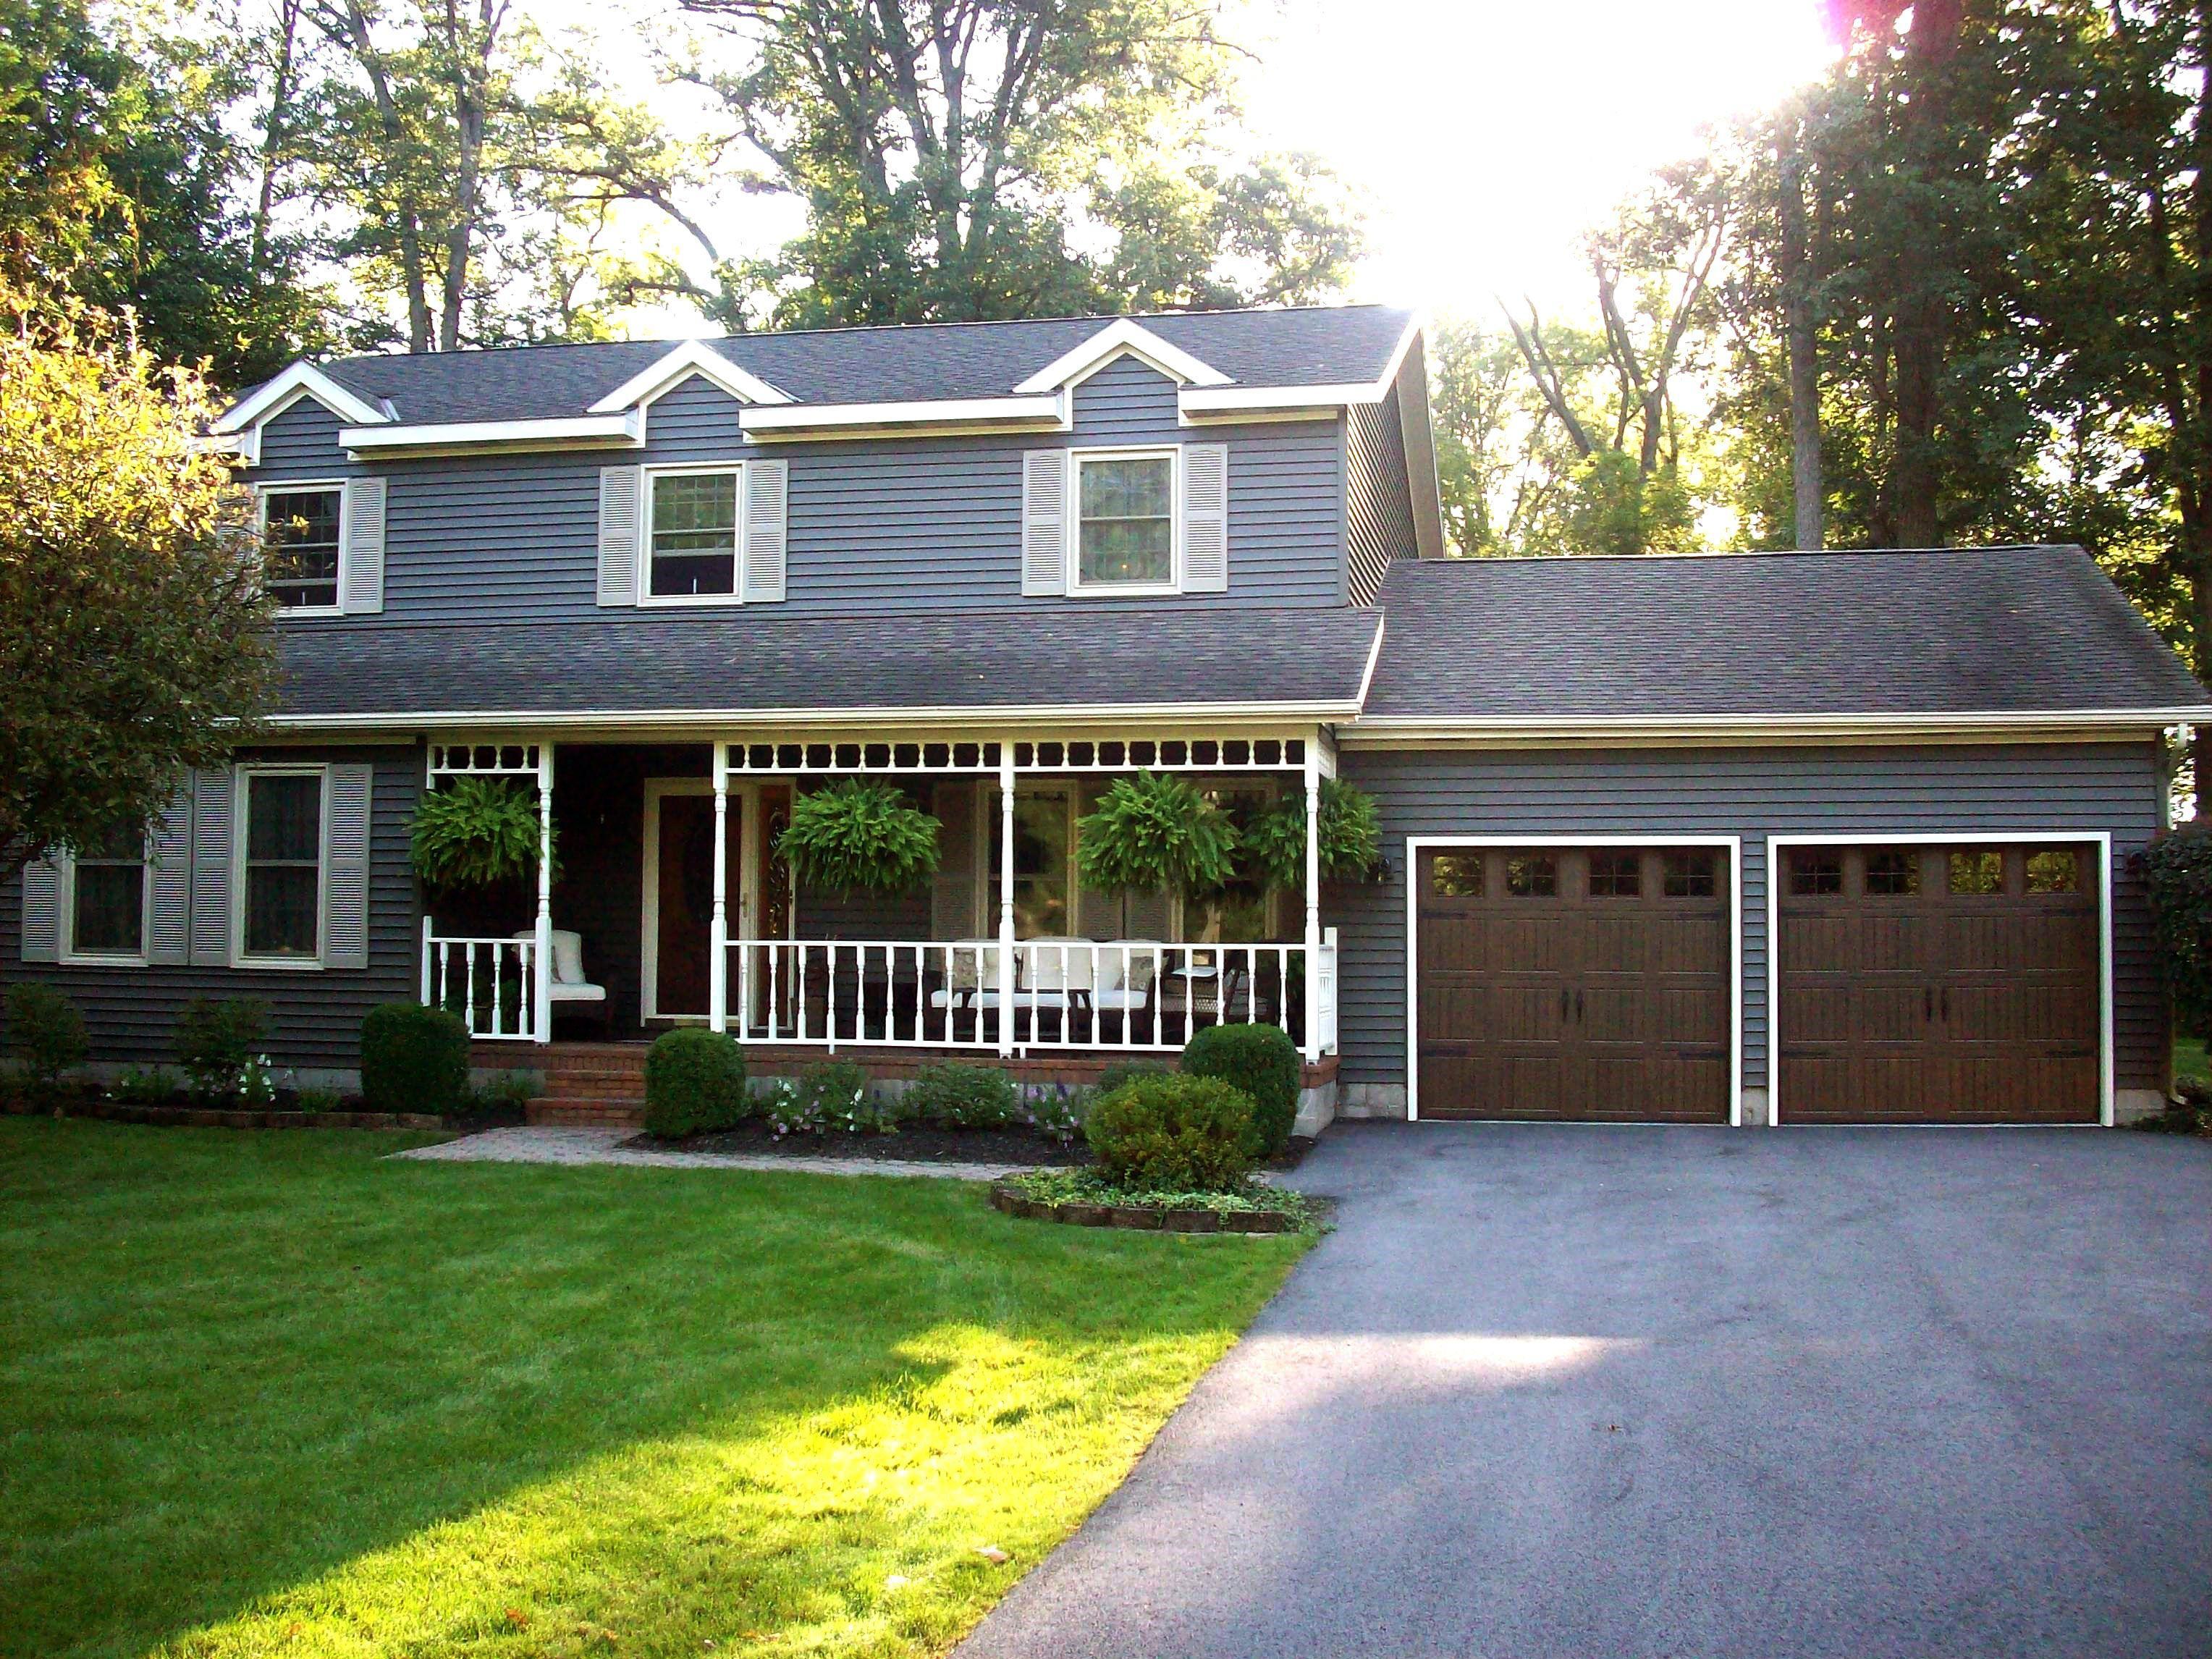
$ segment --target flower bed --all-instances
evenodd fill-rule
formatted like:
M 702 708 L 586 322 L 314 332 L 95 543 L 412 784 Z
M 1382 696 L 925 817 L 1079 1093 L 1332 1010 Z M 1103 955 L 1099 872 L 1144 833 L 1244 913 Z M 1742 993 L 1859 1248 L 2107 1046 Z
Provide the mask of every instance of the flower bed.
M 386 1113 L 340 1109 L 311 1111 L 129 1103 L 88 1096 L 38 1103 L 18 1095 L 4 1101 L 4 1109 L 11 1115 L 59 1115 L 137 1124 L 246 1128 L 374 1128 L 441 1129 L 451 1127 L 446 1118 L 434 1114 Z
M 1115 1187 L 1091 1169 L 1048 1169 L 1024 1172 L 994 1183 L 992 1204 L 1006 1213 L 1074 1224 L 1198 1233 L 1224 1232 L 1268 1233 L 1320 1231 L 1325 1212 L 1323 1203 L 1304 1194 L 1255 1182 L 1224 1191 L 1171 1192 Z

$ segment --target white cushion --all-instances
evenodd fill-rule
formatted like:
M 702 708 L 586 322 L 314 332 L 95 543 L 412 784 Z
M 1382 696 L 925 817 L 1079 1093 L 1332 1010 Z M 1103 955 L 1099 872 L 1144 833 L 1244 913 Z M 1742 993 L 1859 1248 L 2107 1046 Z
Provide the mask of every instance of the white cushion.
M 552 949 L 554 994 L 556 1000 L 586 1000 L 604 998 L 604 988 L 588 984 L 582 963 L 580 934 L 574 930 L 553 929 L 550 933 Z M 519 940 L 533 941 L 536 937 L 535 928 L 517 931 L 512 937 Z M 579 988 L 593 994 L 563 996 L 563 988 Z

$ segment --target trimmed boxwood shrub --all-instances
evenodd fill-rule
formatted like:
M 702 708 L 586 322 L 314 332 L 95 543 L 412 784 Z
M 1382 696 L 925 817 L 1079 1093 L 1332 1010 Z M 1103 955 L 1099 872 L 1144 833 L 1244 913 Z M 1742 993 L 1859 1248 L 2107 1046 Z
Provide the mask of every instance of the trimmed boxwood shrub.
M 2212 1030 L 2212 830 L 2193 824 L 2160 838 L 2138 855 L 2154 925 L 2160 964 L 2177 1025 L 2185 1033 L 2203 1036 Z
M 1301 1060 L 1294 1043 L 1279 1027 L 1260 1024 L 1225 1024 L 1206 1028 L 1194 1036 L 1182 1052 L 1182 1068 L 1186 1075 L 1218 1078 L 1243 1091 L 1251 1100 L 1255 1157 L 1269 1158 L 1284 1151 L 1295 1121 L 1302 1077 Z
M 645 1127 L 653 1136 L 672 1139 L 732 1127 L 744 1118 L 750 1109 L 745 1062 L 740 1045 L 727 1034 L 699 1028 L 679 1028 L 659 1036 L 647 1054 L 645 1072 Z
M 1133 1188 L 1189 1191 L 1224 1190 L 1243 1185 L 1251 1172 L 1252 1103 L 1249 1095 L 1216 1078 L 1164 1076 L 1136 1079 L 1097 1101 L 1085 1121 L 1085 1133 L 1102 1172 L 1111 1182 Z
M 179 1065 L 188 1076 L 193 1097 L 204 1101 L 222 1099 L 238 1094 L 247 1062 L 261 1048 L 269 1013 L 267 1004 L 254 999 L 196 999 L 185 1005 L 178 1017 L 173 1042 Z
M 21 981 L 7 988 L 4 1002 L 5 1032 L 8 1046 L 40 1086 L 50 1091 L 58 1087 L 64 1075 L 85 1062 L 89 1052 L 86 1024 L 79 1010 L 60 989 L 40 981 Z
M 1175 1075 L 1175 1068 L 1161 1060 L 1124 1060 L 1107 1065 L 1100 1075 L 1096 1090 L 1097 1096 L 1110 1093 L 1140 1078 Z
M 959 1127 L 996 1128 L 1012 1123 L 1021 1115 L 1020 1091 L 1009 1077 L 994 1067 L 947 1063 L 921 1068 L 899 1103 L 908 1116 Z
M 362 1081 L 367 1109 L 379 1112 L 448 1114 L 462 1110 L 470 1101 L 470 1038 L 465 1021 L 449 1011 L 406 1002 L 375 1006 L 364 1018 L 362 1038 Z

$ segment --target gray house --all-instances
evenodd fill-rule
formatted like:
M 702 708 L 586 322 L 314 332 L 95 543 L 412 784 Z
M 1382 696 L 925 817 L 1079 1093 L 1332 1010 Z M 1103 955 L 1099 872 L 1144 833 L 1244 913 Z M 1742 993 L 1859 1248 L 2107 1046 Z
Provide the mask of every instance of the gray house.
M 483 1063 L 542 1072 L 547 1117 L 616 1117 L 634 1109 L 641 1038 L 681 1021 L 728 1030 L 769 1073 L 836 1051 L 893 1073 L 934 1056 L 990 1055 L 1037 1077 L 1079 1078 L 1224 1019 L 1279 1023 L 1307 1056 L 1308 1114 L 1765 1122 L 2115 1121 L 2149 1109 L 2166 1083 L 2166 1023 L 2132 857 L 2163 824 L 2162 728 L 2212 716 L 2205 693 L 2076 548 L 1481 562 L 1444 559 L 1419 327 L 1403 312 L 1352 307 L 816 332 L 296 364 L 219 422 L 264 504 L 288 684 L 274 738 L 190 780 L 156 835 L 39 861 L 0 898 L 0 973 L 55 980 L 87 1011 L 103 1059 L 158 1061 L 187 999 L 251 994 L 271 1005 L 274 1058 L 306 1073 L 349 1072 L 368 1007 L 419 997 L 463 1011 Z M 1249 882 L 1206 896 L 1086 891 L 1076 872 L 1080 821 L 1117 775 L 1179 772 L 1238 814 L 1300 803 L 1308 824 L 1308 878 L 1291 891 Z M 926 889 L 884 900 L 795 888 L 773 848 L 796 793 L 854 775 L 893 780 L 940 821 L 943 866 Z M 423 793 L 486 775 L 520 781 L 560 836 L 554 879 L 428 906 L 410 872 L 408 829 Z M 1387 869 L 1366 882 L 1319 880 L 1312 825 L 1332 776 L 1379 804 Z

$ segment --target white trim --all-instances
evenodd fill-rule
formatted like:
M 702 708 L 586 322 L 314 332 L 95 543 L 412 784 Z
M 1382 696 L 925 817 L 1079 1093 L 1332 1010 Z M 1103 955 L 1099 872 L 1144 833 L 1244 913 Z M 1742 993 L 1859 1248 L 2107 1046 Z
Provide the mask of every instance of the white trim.
M 1073 429 L 1066 397 L 1054 392 L 1047 395 L 796 405 L 782 408 L 748 408 L 740 413 L 740 424 L 745 437 L 762 441 L 892 435 L 902 431 L 921 431 L 934 436 L 996 431 L 1064 432 Z
M 1146 598 L 1176 596 L 1182 592 L 1184 532 L 1182 501 L 1183 465 L 1181 447 L 1174 444 L 1070 447 L 1064 451 L 1067 472 L 1066 493 L 1066 596 L 1069 598 Z M 1081 575 L 1081 487 L 1083 465 L 1093 461 L 1165 459 L 1170 465 L 1169 517 L 1170 528 L 1170 575 L 1166 583 L 1096 581 L 1085 583 Z
M 231 860 L 230 967 L 241 969 L 282 971 L 322 971 L 326 951 L 330 866 L 331 766 L 328 763 L 246 763 L 233 769 L 234 791 Z M 254 776 L 316 776 L 320 781 L 317 869 L 316 945 L 312 957 L 252 957 L 245 952 L 245 936 L 250 898 L 247 878 L 247 855 L 251 836 L 250 783 Z
M 638 515 L 637 580 L 636 607 L 641 609 L 729 608 L 744 605 L 744 462 L 738 460 L 663 464 L 641 467 L 642 483 Z M 653 501 L 657 482 L 665 476 L 730 476 L 736 481 L 735 509 L 732 539 L 732 588 L 728 593 L 656 596 L 651 594 L 653 552 Z
M 1314 412 L 1382 402 L 1390 390 L 1388 380 L 1380 382 L 1325 383 L 1297 386 L 1188 388 L 1178 393 L 1179 411 L 1187 422 L 1201 422 L 1212 417 L 1234 418 L 1271 411 L 1282 411 L 1285 418 L 1297 418 Z
M 396 418 L 388 410 L 367 401 L 343 388 L 313 364 L 303 360 L 293 363 L 217 418 L 210 429 L 216 435 L 240 432 L 273 417 L 301 396 L 311 397 L 339 419 L 359 427 L 390 423 Z
M 658 1013 L 659 857 L 661 802 L 671 796 L 713 798 L 715 781 L 711 778 L 647 778 L 643 785 L 643 843 L 641 866 L 640 1020 L 705 1024 L 712 1023 L 712 962 L 709 965 L 709 1010 L 695 1014 Z M 734 907 L 736 927 L 726 933 L 729 940 L 754 939 L 761 901 L 757 837 L 761 834 L 761 790 L 773 781 L 750 780 L 731 774 L 726 777 L 726 799 L 738 811 L 739 864 Z M 787 906 L 787 938 L 796 938 L 797 905 Z
M 787 404 L 793 401 L 788 394 L 730 361 L 701 339 L 688 339 L 679 343 L 653 363 L 589 407 L 592 415 L 613 414 L 648 404 L 696 374 L 732 396 L 750 404 Z
M 1703 737 L 1779 735 L 1881 736 L 1898 732 L 2034 730 L 2146 730 L 2212 719 L 2212 704 L 2189 706 L 2028 711 L 1963 711 L 1955 713 L 1759 714 L 1644 715 L 1507 715 L 1446 719 L 1364 715 L 1346 725 L 1340 735 L 1348 747 L 1451 741 L 1478 743 L 1486 737 L 1682 735 Z
M 398 451 L 457 451 L 508 447 L 545 449 L 596 447 L 640 447 L 644 443 L 644 417 L 641 410 L 627 413 L 534 419 L 406 425 L 349 426 L 338 433 L 339 445 L 351 452 L 373 453 Z
M 1406 838 L 1406 954 L 1407 1093 L 1408 1121 L 1419 1121 L 1419 1002 L 1418 969 L 1419 860 L 1424 851 L 1457 847 L 1712 847 L 1727 848 L 1730 857 L 1729 925 L 1729 995 L 1730 1059 L 1729 1124 L 1741 1127 L 1746 1047 L 1742 996 L 1743 912 L 1742 836 L 1722 835 L 1627 835 L 1608 834 L 1509 834 L 1410 836 Z
M 2113 878 L 2111 831 L 1981 829 L 1930 833 L 1771 834 L 1766 836 L 1766 1079 L 1769 1127 L 1780 1126 L 1779 1029 L 1778 852 L 1793 847 L 1921 846 L 1953 845 L 1973 846 L 2066 843 L 2096 846 L 2099 858 L 2100 997 L 2100 1123 L 2107 1128 L 2114 1123 L 2115 1074 L 2112 907 Z
M 267 497 L 272 494 L 334 490 L 340 495 L 338 518 L 338 561 L 332 604 L 326 606 L 277 606 L 275 614 L 280 617 L 322 618 L 344 616 L 343 602 L 349 560 L 350 526 L 349 479 L 321 477 L 318 478 L 258 480 L 250 487 L 255 491 L 257 545 L 265 549 L 267 532 Z
M 1249 720 L 1334 721 L 1348 718 L 1357 705 L 1346 702 L 1036 705 L 981 708 L 971 706 L 888 706 L 820 709 L 801 708 L 710 710 L 566 711 L 432 710 L 321 716 L 273 715 L 263 720 L 267 726 L 304 732 L 374 730 L 416 731 L 439 726 L 528 726 L 547 730 L 664 728 L 685 731 L 705 727 L 802 724 L 820 727 L 881 726 L 902 729 L 923 724 L 993 732 L 1009 724 Z
M 1018 393 L 1035 393 L 1069 387 L 1086 379 L 1124 355 L 1134 356 L 1167 376 L 1184 384 L 1205 387 L 1229 386 L 1231 379 L 1190 353 L 1175 346 L 1132 319 L 1124 317 L 1111 322 L 1012 388 Z
M 149 965 L 149 939 L 154 898 L 155 848 L 152 836 L 142 837 L 142 894 L 138 947 L 134 952 L 82 951 L 75 949 L 76 926 L 76 855 L 64 850 L 56 850 L 48 860 L 56 868 L 59 908 L 57 963 L 64 966 L 143 968 Z
M 1363 708 L 1370 690 L 1373 678 L 1376 671 L 1387 628 L 1387 614 L 1378 610 L 1375 635 L 1370 646 L 1357 696 L 1357 703 Z

